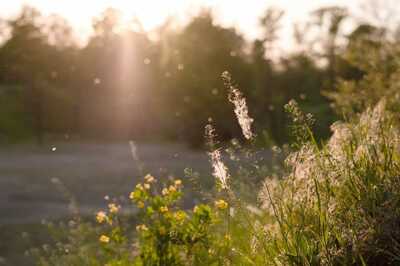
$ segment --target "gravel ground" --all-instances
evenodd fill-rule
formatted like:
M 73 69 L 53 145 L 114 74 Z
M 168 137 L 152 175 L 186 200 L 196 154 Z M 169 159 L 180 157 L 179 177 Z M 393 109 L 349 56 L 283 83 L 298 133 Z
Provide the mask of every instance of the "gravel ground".
M 32 145 L 19 145 L 6 147 L 0 150 L 0 224 L 38 223 L 43 219 L 57 219 L 71 215 L 70 200 L 74 197 L 82 214 L 91 214 L 105 206 L 104 196 L 117 197 L 128 194 L 137 181 L 146 173 L 151 173 L 160 178 L 167 178 L 169 174 L 182 177 L 185 168 L 190 167 L 201 173 L 210 173 L 210 166 L 205 152 L 191 150 L 180 144 L 141 143 L 136 145 L 137 154 L 145 169 L 141 170 L 141 164 L 134 160 L 129 143 L 60 143 L 39 147 Z

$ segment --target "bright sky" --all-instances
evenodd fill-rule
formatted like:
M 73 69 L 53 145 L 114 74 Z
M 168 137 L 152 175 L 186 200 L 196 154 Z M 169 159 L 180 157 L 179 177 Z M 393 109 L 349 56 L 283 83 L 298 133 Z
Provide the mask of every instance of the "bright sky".
M 111 6 L 121 10 L 126 17 L 136 15 L 148 31 L 159 25 L 169 16 L 184 22 L 190 15 L 194 15 L 203 6 L 212 8 L 219 24 L 236 26 L 248 38 L 252 39 L 258 36 L 259 30 L 257 26 L 259 18 L 268 7 L 272 6 L 281 8 L 286 11 L 283 23 L 283 28 L 281 34 L 283 40 L 289 40 L 292 35 L 292 23 L 305 21 L 309 13 L 319 7 L 323 6 L 336 5 L 348 7 L 352 10 L 357 10 L 365 0 L 131 0 L 130 0 L 5 0 L 0 2 L 0 16 L 11 16 L 17 14 L 20 8 L 23 4 L 27 4 L 36 7 L 46 15 L 54 13 L 60 14 L 68 20 L 80 36 L 84 36 L 90 33 L 92 17 L 98 15 L 107 7 Z

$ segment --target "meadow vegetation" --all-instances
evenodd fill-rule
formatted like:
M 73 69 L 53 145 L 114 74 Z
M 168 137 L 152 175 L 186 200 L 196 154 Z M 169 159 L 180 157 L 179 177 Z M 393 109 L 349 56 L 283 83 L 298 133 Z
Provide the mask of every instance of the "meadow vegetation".
M 180 31 L 161 31 L 164 42 L 153 42 L 142 32 L 118 32 L 116 10 L 108 10 L 94 22 L 95 32 L 85 47 L 76 47 L 56 38 L 67 34 L 46 35 L 36 22 L 39 14 L 27 7 L 17 19 L 10 20 L 11 36 L 0 49 L 1 82 L 8 85 L 0 91 L 19 104 L 24 98 L 31 111 L 25 119 L 32 122 L 30 129 L 42 140 L 44 132 L 68 132 L 85 135 L 101 134 L 105 137 L 139 137 L 151 132 L 176 140 L 182 138 L 194 145 L 205 142 L 212 169 L 208 176 L 200 176 L 188 168 L 182 176 L 163 179 L 147 174 L 130 192 L 128 205 L 110 197 L 105 208 L 88 220 L 76 215 L 67 224 L 48 224 L 55 240 L 49 245 L 31 249 L 27 254 L 41 266 L 100 265 L 115 266 L 148 265 L 400 265 L 400 134 L 399 109 L 400 53 L 397 35 L 387 29 L 360 23 L 345 39 L 345 45 L 339 46 L 337 41 L 341 34 L 341 23 L 349 16 L 345 9 L 334 7 L 317 10 L 313 15 L 317 18 L 321 37 L 322 54 L 316 57 L 313 50 L 303 49 L 274 62 L 268 53 L 274 42 L 282 13 L 270 9 L 261 21 L 265 36 L 246 47 L 246 41 L 233 29 L 215 25 L 211 13 L 202 13 Z M 129 62 L 133 75 L 122 71 L 119 50 L 127 42 L 135 43 L 131 51 L 142 51 L 144 56 Z M 202 199 L 188 209 L 181 200 L 194 183 Z M 25 124 L 12 123 L 0 114 L 0 120 L 10 132 L 0 129 L 5 137 L 23 129 Z M 1 106 L 16 117 L 23 116 L 22 105 Z M 273 157 L 263 158 L 262 148 L 272 149 Z M 298 34 L 298 48 L 308 43 Z M 32 57 L 22 55 L 26 43 L 30 43 L 28 51 Z M 133 86 L 137 97 L 125 95 Z M 210 176 L 214 182 L 211 187 L 203 183 Z M 142 111 L 148 112 L 146 120 L 141 122 Z M 37 65 L 43 65 L 42 71 L 36 71 Z M 327 124 L 331 124 L 331 133 L 327 133 Z M 133 108 L 139 111 L 130 117 Z M 55 62 L 42 61 L 51 57 Z
M 363 77 L 350 83 L 340 81 L 335 93 L 331 95 L 338 111 L 346 110 L 346 116 L 331 125 L 332 135 L 328 140 L 317 142 L 313 132 L 313 125 L 318 122 L 313 116 L 302 111 L 296 101 L 292 100 L 285 107 L 291 121 L 292 142 L 288 145 L 273 148 L 276 163 L 270 168 L 256 158 L 256 136 L 251 132 L 252 119 L 249 115 L 246 101 L 228 73 L 222 74 L 238 121 L 248 144 L 233 140 L 229 147 L 220 143 L 212 120 L 206 127 L 206 140 L 216 186 L 210 191 L 204 191 L 204 202 L 196 204 L 192 209 L 185 209 L 179 203 L 184 192 L 183 187 L 188 179 L 159 180 L 149 174 L 134 188 L 129 196 L 131 203 L 139 212 L 133 216 L 123 214 L 123 207 L 111 200 L 106 210 L 96 213 L 96 223 L 74 222 L 66 232 L 66 241 L 44 252 L 36 249 L 39 265 L 398 265 L 400 261 L 400 150 L 398 105 L 399 101 L 397 67 L 382 70 L 366 67 Z M 394 49 L 380 49 L 379 57 L 360 57 L 354 63 L 380 66 L 377 61 L 388 56 L 393 60 L 393 64 L 399 64 Z M 224 160 L 233 160 L 238 167 L 230 170 Z M 250 163 L 243 159 L 250 158 Z

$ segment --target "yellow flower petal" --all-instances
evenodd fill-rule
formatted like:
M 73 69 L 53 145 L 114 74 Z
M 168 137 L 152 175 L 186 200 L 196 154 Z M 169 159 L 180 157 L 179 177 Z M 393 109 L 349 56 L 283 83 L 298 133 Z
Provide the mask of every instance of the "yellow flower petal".
M 219 200 L 215 201 L 215 206 L 219 209 L 226 209 L 228 207 L 228 203 L 221 199 L 222 200 Z
M 168 195 L 169 191 L 167 188 L 164 188 L 162 191 L 162 195 L 164 196 Z
M 139 231 L 147 231 L 148 229 L 148 227 L 146 225 L 142 224 L 137 226 L 136 225 L 136 230 Z
M 155 182 L 156 179 L 151 175 L 149 174 L 147 174 L 144 178 L 146 182 L 150 183 Z
M 103 211 L 99 211 L 96 216 L 96 219 L 98 223 L 103 223 L 107 218 L 107 216 L 105 212 Z
M 101 235 L 99 239 L 100 242 L 107 243 L 111 240 L 110 239 L 108 236 L 102 235 Z
M 117 213 L 119 211 L 120 207 L 113 203 L 112 203 L 108 205 L 110 212 L 111 213 Z
M 168 212 L 168 207 L 167 206 L 163 206 L 161 207 L 160 208 L 160 212 L 163 213 Z

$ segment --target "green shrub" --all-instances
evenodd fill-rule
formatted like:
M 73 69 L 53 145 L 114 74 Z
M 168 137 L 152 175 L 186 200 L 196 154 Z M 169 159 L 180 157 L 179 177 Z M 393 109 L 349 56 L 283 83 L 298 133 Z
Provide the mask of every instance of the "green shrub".
M 5 143 L 13 142 L 28 138 L 33 134 L 32 129 L 32 120 L 30 116 L 27 117 L 28 111 L 24 106 L 24 101 L 23 97 L 22 88 L 17 86 L 0 86 L 0 142 L 7 142 Z

